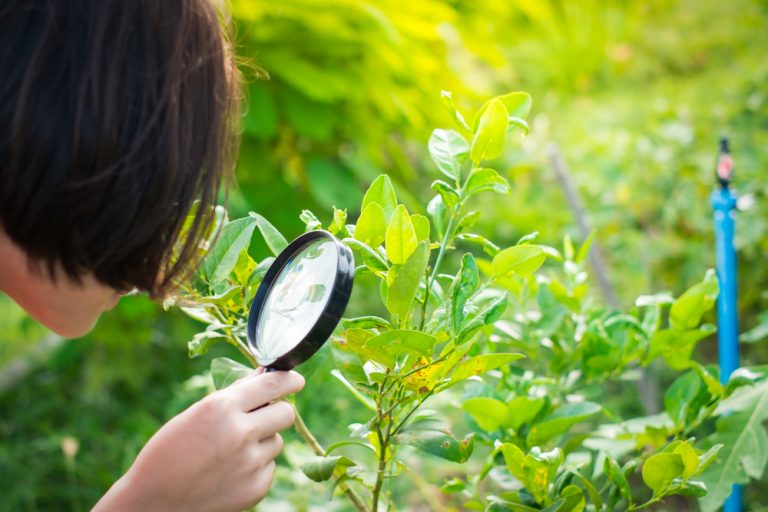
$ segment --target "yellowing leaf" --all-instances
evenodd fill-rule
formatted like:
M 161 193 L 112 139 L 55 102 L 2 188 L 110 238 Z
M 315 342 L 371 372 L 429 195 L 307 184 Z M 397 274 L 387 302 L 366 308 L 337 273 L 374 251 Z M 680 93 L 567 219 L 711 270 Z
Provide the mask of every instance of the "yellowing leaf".
M 377 247 L 384 243 L 387 226 L 387 218 L 384 209 L 377 203 L 369 203 L 363 210 L 357 222 L 354 233 L 354 238 L 364 243 L 373 248 Z
M 677 454 L 665 453 L 659 453 L 649 458 L 644 464 L 642 470 L 642 477 L 647 486 L 657 494 L 661 494 L 668 485 L 676 478 L 682 475 L 685 469 L 681 456 Z
M 430 239 L 430 225 L 429 220 L 424 216 L 419 214 L 411 215 L 411 221 L 414 227 L 418 242 L 427 241 L 427 243 Z
M 387 228 L 385 238 L 387 255 L 390 261 L 394 264 L 404 264 L 416 248 L 418 243 L 416 233 L 413 224 L 405 206 L 399 205 L 394 211 Z

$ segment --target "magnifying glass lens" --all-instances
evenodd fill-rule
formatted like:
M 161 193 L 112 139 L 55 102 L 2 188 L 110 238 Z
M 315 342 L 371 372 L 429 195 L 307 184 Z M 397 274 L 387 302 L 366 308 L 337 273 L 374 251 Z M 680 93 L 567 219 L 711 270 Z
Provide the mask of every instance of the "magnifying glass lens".
M 322 315 L 332 294 L 337 273 L 339 255 L 335 240 L 323 237 L 308 244 L 285 264 L 269 291 L 255 330 L 255 341 L 257 356 L 261 364 L 268 364 L 286 354 L 293 349 L 306 337 Z

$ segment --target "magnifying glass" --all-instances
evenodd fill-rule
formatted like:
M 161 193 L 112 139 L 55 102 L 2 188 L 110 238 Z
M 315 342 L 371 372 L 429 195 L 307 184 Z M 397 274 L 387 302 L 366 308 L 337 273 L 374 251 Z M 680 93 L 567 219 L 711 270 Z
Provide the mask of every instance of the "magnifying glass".
M 328 232 L 318 230 L 305 233 L 289 244 L 277 257 L 266 273 L 255 295 L 250 309 L 247 326 L 248 343 L 259 364 L 268 371 L 292 369 L 312 356 L 325 342 L 339 323 L 349 300 L 354 280 L 354 260 L 351 250 Z

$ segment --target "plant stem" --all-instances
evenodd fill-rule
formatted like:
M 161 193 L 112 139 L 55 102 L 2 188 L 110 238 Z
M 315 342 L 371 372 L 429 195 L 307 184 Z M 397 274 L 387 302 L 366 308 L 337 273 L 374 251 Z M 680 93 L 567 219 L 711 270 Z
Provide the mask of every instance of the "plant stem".
M 388 448 L 387 443 L 382 435 L 380 425 L 377 429 L 377 436 L 379 440 L 380 449 L 376 481 L 373 493 L 372 512 L 378 512 L 378 503 L 386 469 L 386 453 Z
M 441 263 L 446 251 L 448 245 L 452 236 L 452 232 L 454 228 L 455 215 L 452 210 L 450 219 L 446 231 L 445 238 L 443 238 L 433 270 L 427 282 L 427 289 L 428 291 L 437 275 Z
M 654 504 L 659 502 L 663 500 L 660 498 L 652 498 L 652 499 L 641 505 L 636 506 L 634 505 L 627 509 L 627 512 L 632 512 L 642 510 L 647 508 Z
M 422 304 L 420 320 L 419 325 L 419 330 L 423 331 L 426 320 L 427 306 L 429 300 L 430 290 L 430 285 L 425 286 L 425 291 L 424 298 Z M 429 284 L 429 277 L 428 270 L 425 270 L 425 277 L 427 277 L 427 281 Z
M 377 416 L 375 424 L 379 448 L 378 466 L 376 480 L 372 495 L 372 512 L 378 512 L 378 504 L 386 470 L 387 460 L 387 454 L 391 424 L 386 424 L 387 433 L 386 437 L 382 432 L 382 425 L 386 417 L 387 413 L 383 412 L 384 406 L 385 394 L 383 390 L 386 383 L 386 380 L 378 385 L 378 396 L 376 400 L 376 406 Z
M 427 392 L 417 403 L 406 415 L 403 419 L 392 431 L 392 435 L 396 435 L 405 424 L 406 422 L 421 406 L 434 392 L 436 388 L 433 388 Z
M 260 366 L 256 358 L 251 352 L 245 344 L 240 341 L 238 337 L 230 335 L 229 340 L 240 352 L 249 362 L 254 368 L 258 368 Z
M 317 455 L 323 457 L 327 456 L 327 452 L 317 440 L 307 426 L 297 409 L 295 412 L 295 421 L 294 425 L 297 432 Z M 358 494 L 343 481 L 337 485 L 347 496 L 359 512 L 369 512 L 369 510 Z M 338 478 L 339 475 L 334 475 Z

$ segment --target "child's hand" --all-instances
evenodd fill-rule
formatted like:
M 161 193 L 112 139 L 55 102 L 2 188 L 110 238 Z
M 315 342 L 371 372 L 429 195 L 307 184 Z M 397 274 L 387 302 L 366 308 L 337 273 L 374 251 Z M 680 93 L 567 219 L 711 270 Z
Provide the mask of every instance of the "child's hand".
M 292 425 L 295 415 L 292 406 L 285 402 L 268 403 L 302 389 L 305 379 L 295 372 L 255 373 L 208 396 L 171 420 L 154 435 L 142 450 L 131 468 L 96 505 L 94 511 L 140 510 L 144 512 L 180 510 L 189 511 L 238 511 L 251 507 L 265 496 L 271 486 L 275 466 L 274 459 L 280 453 L 283 443 L 278 433 Z

